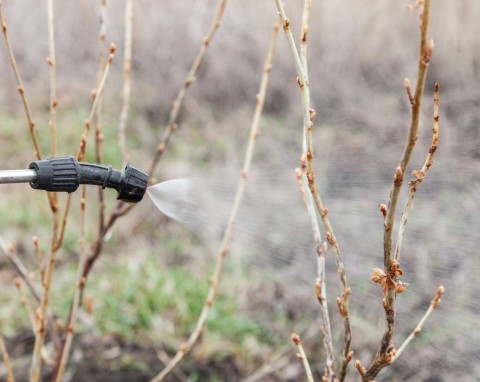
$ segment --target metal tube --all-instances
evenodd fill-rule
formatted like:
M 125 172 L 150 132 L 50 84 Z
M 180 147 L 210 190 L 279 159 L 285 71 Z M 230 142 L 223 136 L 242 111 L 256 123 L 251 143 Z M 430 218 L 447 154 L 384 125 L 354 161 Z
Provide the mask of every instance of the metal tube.
M 24 169 L 20 170 L 0 170 L 0 184 L 11 183 L 21 183 L 34 182 L 37 178 L 37 174 L 35 170 L 29 169 Z

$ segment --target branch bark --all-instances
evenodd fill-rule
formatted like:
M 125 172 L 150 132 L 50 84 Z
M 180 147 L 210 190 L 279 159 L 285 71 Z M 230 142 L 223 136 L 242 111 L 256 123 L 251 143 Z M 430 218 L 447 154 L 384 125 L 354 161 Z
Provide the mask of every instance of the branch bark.
M 404 175 L 410 160 L 417 138 L 423 95 L 428 66 L 430 61 L 433 49 L 433 43 L 428 43 L 427 38 L 429 23 L 429 19 L 431 4 L 431 0 L 425 0 L 420 6 L 420 15 L 421 19 L 420 30 L 419 59 L 416 86 L 413 99 L 409 90 L 409 83 L 407 80 L 405 83 L 411 106 L 411 113 L 410 124 L 407 138 L 401 158 L 393 179 L 384 224 L 384 274 L 389 275 L 395 273 L 396 269 L 399 269 L 399 264 L 395 259 L 394 253 L 392 250 L 392 238 L 395 215 L 399 195 L 404 178 Z M 367 369 L 363 381 L 372 380 L 383 368 L 389 364 L 392 358 L 393 342 L 393 338 L 395 330 L 395 323 L 396 309 L 395 305 L 396 293 L 393 288 L 388 288 L 386 294 L 383 298 L 383 304 L 385 312 L 385 327 L 383 336 L 378 350 L 373 360 Z
M 216 256 L 216 262 L 214 271 L 210 281 L 210 287 L 201 312 L 194 329 L 186 342 L 181 345 L 177 353 L 165 367 L 151 382 L 161 381 L 172 371 L 191 349 L 195 344 L 203 331 L 206 319 L 217 296 L 219 291 L 219 286 L 226 256 L 227 256 L 233 235 L 234 225 L 243 198 L 247 180 L 250 170 L 257 138 L 259 134 L 260 122 L 274 53 L 278 34 L 278 24 L 275 24 L 271 39 L 262 77 L 259 91 L 256 98 L 256 105 L 250 131 L 249 139 L 242 169 L 233 204 L 229 216 L 222 242 Z

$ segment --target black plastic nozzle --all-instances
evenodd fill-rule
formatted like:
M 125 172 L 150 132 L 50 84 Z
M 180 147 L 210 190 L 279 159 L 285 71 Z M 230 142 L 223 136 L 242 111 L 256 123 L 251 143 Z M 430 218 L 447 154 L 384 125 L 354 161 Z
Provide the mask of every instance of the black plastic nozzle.
M 97 185 L 103 188 L 112 188 L 118 191 L 117 199 L 128 202 L 136 203 L 143 199 L 148 183 L 148 175 L 128 164 L 123 171 L 113 170 L 111 166 L 103 166 L 98 164 L 94 164 L 79 162 L 73 157 L 58 157 L 44 160 L 35 161 L 30 164 L 29 168 L 35 171 L 37 175 L 36 180 L 30 183 L 31 188 L 45 190 L 51 192 L 74 192 L 80 184 L 84 184 Z

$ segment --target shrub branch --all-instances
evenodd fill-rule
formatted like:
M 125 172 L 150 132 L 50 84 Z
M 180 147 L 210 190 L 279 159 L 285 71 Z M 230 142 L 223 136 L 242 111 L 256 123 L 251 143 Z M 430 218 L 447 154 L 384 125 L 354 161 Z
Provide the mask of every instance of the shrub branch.
M 7 351 L 5 343 L 3 337 L 3 336 L 0 332 L 0 351 L 2 354 L 3 362 L 5 366 L 7 373 L 7 382 L 14 382 L 15 380 L 9 355 Z
M 9 38 L 7 30 L 7 25 L 4 20 L 3 15 L 2 0 L 0 0 L 0 23 L 2 27 L 2 30 L 8 53 L 9 58 L 14 74 L 17 86 L 24 108 L 25 113 L 27 120 L 28 126 L 35 151 L 35 155 L 38 160 L 42 159 L 42 155 L 38 140 L 36 133 L 35 124 L 32 117 L 29 104 L 26 93 L 20 74 L 18 67 Z
M 427 172 L 433 163 L 433 158 L 438 147 L 439 131 L 439 83 L 435 82 L 434 103 L 434 114 L 433 118 L 432 141 L 425 161 L 421 169 L 412 173 L 414 177 L 409 183 L 410 193 L 403 211 L 401 219 L 395 251 L 395 261 L 400 262 L 401 249 L 404 233 L 408 219 L 409 213 L 416 193 L 420 185 L 423 181 Z
M 339 246 L 334 234 L 333 229 L 328 217 L 328 212 L 323 203 L 317 186 L 315 181 L 313 161 L 313 139 L 312 135 L 313 127 L 313 123 L 316 113 L 310 106 L 310 97 L 308 79 L 308 75 L 298 53 L 290 27 L 290 21 L 287 17 L 281 0 L 275 0 L 276 4 L 288 42 L 297 74 L 297 82 L 301 91 L 303 111 L 303 132 L 304 130 L 302 161 L 302 168 L 306 168 L 306 176 L 308 185 L 312 196 L 325 228 L 327 242 L 333 247 L 337 269 L 341 282 L 341 297 L 337 298 L 337 302 L 341 316 L 344 322 L 344 343 L 343 358 L 339 374 L 340 381 L 343 381 L 346 375 L 348 364 L 352 358 L 351 349 L 351 330 L 349 310 L 349 303 L 350 289 L 348 285 L 345 269 Z M 302 31 L 301 43 L 304 60 L 306 61 L 306 48 L 308 29 L 304 24 Z M 306 16 L 304 15 L 304 21 L 308 19 L 308 11 Z M 303 8 L 309 9 L 308 4 Z
M 313 375 L 311 370 L 310 365 L 305 352 L 300 338 L 298 334 L 294 333 L 291 336 L 292 341 L 294 342 L 297 347 L 298 352 L 297 354 L 297 358 L 301 361 L 306 373 L 307 379 L 308 382 L 314 382 Z
M 309 202 L 308 197 L 312 196 L 306 192 L 304 183 L 303 182 L 304 175 L 298 167 L 295 172 L 303 198 L 311 223 L 316 247 L 317 259 L 317 279 L 315 285 L 316 295 L 319 302 L 322 319 L 322 330 L 324 337 L 323 341 L 326 353 L 326 368 L 327 374 L 326 376 L 328 381 L 333 380 L 335 376 L 334 367 L 334 355 L 330 321 L 326 296 L 325 269 L 325 256 L 327 249 L 327 244 L 321 240 L 320 230 L 317 215 L 315 211 L 313 203 Z
M 194 329 L 186 342 L 181 345 L 179 350 L 169 363 L 165 367 L 152 381 L 162 381 L 185 356 L 191 350 L 192 346 L 196 343 L 204 328 L 207 317 L 219 292 L 219 286 L 223 269 L 232 239 L 235 221 L 243 198 L 247 180 L 250 170 L 256 143 L 259 134 L 260 122 L 274 53 L 278 32 L 278 24 L 275 24 L 271 39 L 267 56 L 265 63 L 259 91 L 256 97 L 256 107 L 251 125 L 249 138 L 243 165 L 233 204 L 231 208 L 227 225 L 222 240 L 221 244 L 216 256 L 216 262 L 214 272 L 210 279 L 210 287 L 203 307 Z
M 439 286 L 435 295 L 428 309 L 414 330 L 399 348 L 396 352 L 391 362 L 393 363 L 396 359 L 398 359 L 405 349 L 413 340 L 415 338 L 419 335 L 422 330 L 423 326 L 433 311 L 440 305 L 441 297 L 445 291 L 444 286 Z
M 153 175 L 157 165 L 165 150 L 169 143 L 172 134 L 177 128 L 177 123 L 180 110 L 187 91 L 196 79 L 196 75 L 202 64 L 206 55 L 207 51 L 216 32 L 220 26 L 221 20 L 223 16 L 227 1 L 228 0 L 221 0 L 220 4 L 217 11 L 216 16 L 206 37 L 203 39 L 201 48 L 200 48 L 177 96 L 173 102 L 167 126 L 160 143 L 157 147 L 156 152 L 151 164 L 149 172 L 149 176 Z
M 420 37 L 418 70 L 415 91 L 412 98 L 409 81 L 405 81 L 405 85 L 411 106 L 411 117 L 408 135 L 400 161 L 394 175 L 388 204 L 386 210 L 384 224 L 384 266 L 383 275 L 377 272 L 377 276 L 381 276 L 383 280 L 396 281 L 399 270 L 401 273 L 400 265 L 395 259 L 395 254 L 392 250 L 392 238 L 394 221 L 398 198 L 409 161 L 417 139 L 420 115 L 427 71 L 433 49 L 433 43 L 427 41 L 431 0 L 425 0 L 419 3 L 421 21 L 420 26 Z M 391 362 L 392 356 L 396 310 L 395 303 L 398 287 L 387 287 L 384 291 L 383 304 L 385 312 L 385 330 L 379 348 L 372 362 L 362 377 L 364 381 L 373 380 L 380 370 Z
M 53 158 L 57 155 L 57 116 L 56 114 L 58 102 L 57 98 L 56 75 L 56 63 L 54 30 L 54 17 L 53 0 L 48 0 L 48 33 L 49 53 L 49 57 L 46 59 L 49 66 L 50 74 L 50 118 L 49 123 L 51 139 L 51 154 Z
M 126 141 L 125 132 L 130 106 L 131 82 L 132 49 L 132 35 L 133 13 L 133 0 L 126 0 L 125 17 L 124 55 L 123 72 L 122 107 L 119 124 L 118 132 L 118 136 L 121 154 L 124 167 L 128 161 L 128 153 L 126 145 Z

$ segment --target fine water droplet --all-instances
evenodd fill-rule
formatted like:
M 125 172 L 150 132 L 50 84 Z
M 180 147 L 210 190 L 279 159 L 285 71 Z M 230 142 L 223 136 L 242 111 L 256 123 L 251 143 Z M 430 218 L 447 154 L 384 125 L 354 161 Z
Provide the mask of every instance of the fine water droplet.
M 179 179 L 175 179 L 163 182 L 150 187 L 147 189 L 147 193 L 159 210 L 172 219 L 179 221 L 185 221 L 185 217 L 188 215 L 188 211 L 196 207 L 191 198 L 192 186 L 192 182 L 187 178 L 183 178 Z

